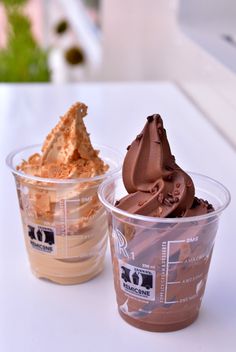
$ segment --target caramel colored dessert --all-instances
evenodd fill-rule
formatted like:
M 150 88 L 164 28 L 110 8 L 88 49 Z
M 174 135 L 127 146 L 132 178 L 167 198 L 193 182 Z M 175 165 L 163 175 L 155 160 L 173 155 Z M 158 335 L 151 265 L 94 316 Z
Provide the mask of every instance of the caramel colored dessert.
M 87 106 L 82 103 L 75 103 L 69 110 L 60 120 L 56 127 L 48 134 L 42 147 L 42 154 L 37 153 L 31 156 L 27 161 L 23 161 L 18 167 L 18 170 L 20 170 L 27 174 L 40 177 L 47 178 L 67 179 L 68 178 L 88 178 L 99 175 L 104 174 L 108 168 L 98 156 L 99 152 L 93 149 L 91 142 L 84 123 L 83 119 L 87 114 Z
M 37 277 L 47 279 L 60 284 L 74 284 L 89 280 L 102 271 L 107 242 L 107 225 L 105 213 L 97 197 L 97 188 L 101 181 L 93 180 L 94 176 L 103 175 L 109 168 L 99 156 L 99 152 L 93 148 L 83 120 L 87 113 L 87 106 L 82 103 L 75 103 L 60 120 L 47 137 L 42 147 L 42 152 L 30 156 L 28 160 L 23 160 L 17 169 L 25 174 L 42 178 L 41 180 L 25 178 L 17 176 L 17 183 L 19 199 L 25 233 L 25 239 L 32 270 Z M 69 180 L 73 182 L 65 182 Z

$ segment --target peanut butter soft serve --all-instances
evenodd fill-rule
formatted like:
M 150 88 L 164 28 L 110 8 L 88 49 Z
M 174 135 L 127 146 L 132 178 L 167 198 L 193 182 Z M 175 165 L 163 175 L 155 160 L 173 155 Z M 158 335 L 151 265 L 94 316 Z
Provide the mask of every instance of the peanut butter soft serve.
M 41 180 L 19 177 L 21 192 L 20 199 L 26 244 L 32 269 L 36 276 L 63 284 L 72 284 L 88 280 L 102 270 L 107 241 L 107 226 L 105 213 L 97 197 L 97 188 L 100 181 L 92 178 L 103 174 L 108 170 L 108 166 L 99 156 L 99 151 L 93 148 L 83 120 L 87 113 L 87 105 L 78 102 L 72 106 L 46 138 L 41 151 L 30 156 L 27 160 L 23 160 L 16 169 L 24 174 L 45 178 L 45 183 Z M 63 183 L 64 179 L 78 179 L 78 182 Z M 61 180 L 62 183 L 54 183 L 53 179 Z M 50 243 L 46 237 L 53 236 Z
M 83 119 L 87 114 L 87 105 L 78 102 L 72 106 L 69 110 L 60 120 L 56 127 L 50 132 L 46 138 L 42 148 L 42 154 L 37 153 L 31 156 L 27 161 L 23 161 L 18 167 L 18 170 L 20 170 L 27 174 L 48 178 L 59 178 L 63 179 L 68 178 L 87 178 L 102 174 L 106 172 L 108 168 L 98 155 L 99 152 L 93 148 L 83 120 Z

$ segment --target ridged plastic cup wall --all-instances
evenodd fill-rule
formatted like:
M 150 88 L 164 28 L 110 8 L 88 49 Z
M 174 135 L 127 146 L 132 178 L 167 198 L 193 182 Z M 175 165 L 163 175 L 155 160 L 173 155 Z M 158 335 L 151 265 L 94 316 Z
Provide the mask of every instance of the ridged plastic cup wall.
M 116 295 L 119 313 L 124 320 L 135 327 L 151 331 L 172 331 L 184 328 L 194 322 L 198 316 L 206 285 L 208 272 L 213 251 L 215 239 L 221 214 L 230 202 L 230 195 L 226 188 L 218 182 L 205 176 L 191 173 L 190 175 L 194 182 L 197 196 L 206 200 L 214 206 L 214 211 L 205 215 L 185 218 L 157 218 L 130 214 L 114 207 L 114 199 L 118 200 L 127 193 L 124 188 L 121 176 L 117 175 L 103 183 L 99 188 L 99 197 L 107 210 L 109 225 L 109 231 Z
M 27 147 L 13 152 L 7 158 L 7 163 L 14 175 L 22 220 L 26 247 L 32 272 L 39 278 L 43 278 L 61 284 L 77 284 L 91 279 L 97 275 L 103 270 L 108 234 L 108 227 L 105 209 L 98 198 L 97 190 L 100 183 L 115 174 L 120 169 L 121 157 L 118 152 L 108 147 L 96 146 L 100 153 L 101 158 L 110 166 L 107 174 L 85 179 L 52 179 L 36 177 L 24 174 L 16 168 L 23 160 L 27 160 L 29 156 L 39 151 L 40 145 Z

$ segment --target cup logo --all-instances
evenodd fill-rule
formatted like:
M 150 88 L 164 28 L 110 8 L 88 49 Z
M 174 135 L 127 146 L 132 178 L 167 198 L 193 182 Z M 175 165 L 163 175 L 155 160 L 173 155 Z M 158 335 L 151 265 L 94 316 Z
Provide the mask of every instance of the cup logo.
M 127 294 L 137 298 L 146 300 L 151 301 L 155 300 L 155 282 L 156 274 L 154 270 L 146 269 L 140 267 L 134 266 L 120 260 L 119 261 L 120 285 L 122 291 L 123 291 Z
M 128 258 L 130 257 L 127 251 L 127 241 L 125 237 L 119 229 L 115 229 L 116 239 L 116 243 L 117 251 L 121 257 L 122 256 Z
M 34 224 L 27 225 L 28 231 L 28 236 L 31 247 L 35 250 L 42 252 L 51 254 L 55 252 L 55 230 L 54 228 L 41 226 Z

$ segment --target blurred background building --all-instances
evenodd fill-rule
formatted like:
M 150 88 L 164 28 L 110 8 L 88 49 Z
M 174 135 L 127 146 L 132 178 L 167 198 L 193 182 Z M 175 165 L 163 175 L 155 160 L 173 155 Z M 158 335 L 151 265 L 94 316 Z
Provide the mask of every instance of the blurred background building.
M 236 7 L 235 0 L 102 0 L 0 0 L 0 82 L 46 82 L 59 83 L 93 81 L 147 81 L 168 80 L 173 81 L 183 90 L 226 137 L 232 144 L 236 145 L 235 131 L 236 127 L 235 117 L 236 101 L 235 97 L 236 79 L 236 31 L 235 27 Z

